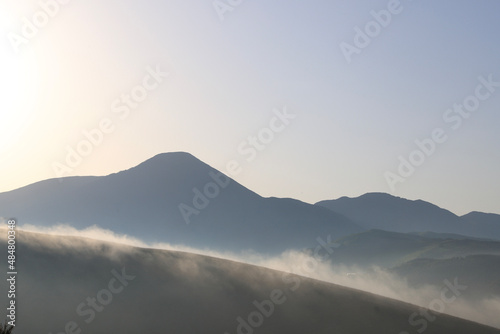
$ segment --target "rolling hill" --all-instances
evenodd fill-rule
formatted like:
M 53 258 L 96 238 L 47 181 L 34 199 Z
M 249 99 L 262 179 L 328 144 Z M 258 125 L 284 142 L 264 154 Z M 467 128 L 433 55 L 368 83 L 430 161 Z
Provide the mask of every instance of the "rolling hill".
M 432 234 L 432 238 L 427 234 L 401 233 L 378 230 L 370 230 L 337 239 L 335 251 L 331 258 L 332 263 L 344 264 L 350 266 L 377 266 L 385 268 L 391 268 L 412 260 L 425 258 L 432 259 L 445 259 L 483 254 L 488 255 L 500 255 L 500 241 L 477 239 L 471 239 L 463 236 L 453 235 L 453 239 L 446 234 Z
M 406 278 L 412 287 L 417 288 L 427 285 L 440 285 L 444 279 L 451 277 L 460 277 L 461 284 L 468 287 L 463 293 L 463 297 L 472 300 L 481 300 L 487 298 L 500 298 L 500 255 L 496 255 L 479 254 L 443 259 L 422 258 L 411 260 L 390 270 L 402 277 Z

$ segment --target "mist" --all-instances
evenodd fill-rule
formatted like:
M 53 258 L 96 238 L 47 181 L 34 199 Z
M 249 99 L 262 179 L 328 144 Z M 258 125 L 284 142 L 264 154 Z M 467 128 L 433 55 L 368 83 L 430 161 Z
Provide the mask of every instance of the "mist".
M 226 252 L 162 243 L 147 243 L 139 239 L 124 234 L 120 234 L 95 226 L 79 230 L 68 225 L 60 224 L 49 227 L 39 227 L 27 224 L 19 226 L 17 230 L 44 234 L 48 236 L 65 236 L 78 237 L 84 239 L 46 238 L 30 238 L 30 246 L 48 248 L 61 253 L 76 251 L 80 254 L 99 254 L 107 257 L 111 260 L 118 260 L 123 257 L 137 252 L 137 248 L 155 249 L 189 253 L 254 265 L 321 281 L 356 289 L 413 304 L 432 311 L 437 317 L 439 313 L 444 313 L 494 327 L 500 328 L 500 320 L 497 315 L 500 308 L 500 296 L 493 296 L 489 298 L 477 299 L 465 298 L 458 290 L 458 295 L 451 295 L 449 285 L 457 284 L 464 290 L 470 288 L 460 284 L 460 277 L 450 277 L 440 286 L 433 286 L 429 285 L 418 287 L 411 286 L 406 280 L 388 271 L 378 267 L 363 268 L 355 266 L 333 265 L 328 261 L 329 253 L 325 250 L 321 259 L 310 249 L 305 250 L 293 249 L 288 250 L 277 256 L 265 256 L 254 250 L 248 250 L 240 253 Z M 178 270 L 188 275 L 196 275 L 201 269 L 193 262 L 183 262 Z M 251 285 L 251 279 L 242 276 L 241 280 L 247 280 Z M 4 229 L 6 224 L 1 224 L 0 229 Z M 7 235 L 2 230 L 2 236 Z M 442 297 L 444 290 L 446 298 Z M 473 290 L 468 293 L 474 295 Z

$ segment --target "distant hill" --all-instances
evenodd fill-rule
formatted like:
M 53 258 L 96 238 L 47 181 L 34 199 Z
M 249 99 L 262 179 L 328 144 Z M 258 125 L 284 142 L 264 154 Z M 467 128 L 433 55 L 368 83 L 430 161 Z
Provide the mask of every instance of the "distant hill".
M 372 230 L 337 239 L 335 243 L 337 247 L 329 260 L 334 266 L 344 265 L 353 270 L 360 270 L 369 276 L 374 266 L 397 275 L 408 282 L 412 288 L 419 288 L 429 284 L 439 289 L 443 284 L 443 280 L 457 277 L 466 285 L 472 287 L 464 293 L 464 298 L 475 301 L 494 297 L 500 300 L 500 241 L 470 238 L 458 235 L 431 233 L 401 233 L 378 230 Z
M 394 268 L 391 271 L 406 279 L 413 287 L 417 288 L 426 285 L 433 285 L 437 286 L 442 285 L 443 280 L 452 277 L 460 278 L 460 283 L 469 287 L 463 292 L 464 298 L 475 300 L 494 297 L 500 298 L 500 255 L 482 255 L 472 255 L 461 257 L 457 257 L 446 259 L 435 259 L 423 258 L 412 260 Z
M 451 233 L 447 233 L 425 232 L 410 232 L 406 234 L 408 234 L 434 239 L 446 239 L 463 240 L 467 239 L 471 240 L 484 241 L 499 241 L 495 239 L 486 238 L 482 238 L 474 237 L 463 235 Z
M 136 248 L 79 238 L 20 232 L 18 236 L 18 266 L 17 297 L 18 313 L 16 333 L 55 333 L 82 330 L 82 333 L 104 334 L 115 333 L 274 333 L 300 334 L 307 333 L 341 333 L 346 334 L 415 332 L 422 324 L 421 308 L 368 293 L 245 264 L 188 253 Z M 427 334 L 499 334 L 500 330 L 439 313 L 426 329 Z M 6 292 L 7 280 L 0 280 L 0 290 Z M 6 263 L 1 261 L 0 270 L 6 272 Z M 1 238 L 0 248 L 6 249 L 5 239 Z M 413 327 L 408 320 L 415 314 Z
M 334 200 L 327 200 L 316 203 L 317 206 L 322 206 L 347 217 L 368 229 L 379 229 L 398 232 L 424 232 L 453 233 L 475 237 L 500 239 L 500 215 L 479 213 L 473 213 L 460 217 L 433 204 L 420 200 L 409 200 L 383 193 L 368 193 L 355 198 L 344 197 Z
M 500 241 L 494 241 L 478 239 L 472 239 L 465 237 L 460 238 L 456 234 L 454 238 L 450 238 L 445 234 L 432 234 L 432 237 L 412 233 L 403 233 L 391 232 L 380 230 L 371 230 L 341 238 L 335 241 L 338 246 L 332 256 L 330 261 L 340 264 L 362 266 L 379 266 L 383 268 L 389 268 L 400 265 L 406 262 L 421 258 L 438 259 L 446 259 L 481 254 L 500 255 Z
M 321 207 L 290 199 L 264 198 L 244 187 L 188 153 L 177 152 L 160 154 L 128 170 L 102 177 L 71 177 L 43 181 L 12 191 L 0 193 L 0 214 L 7 218 L 16 217 L 19 224 L 32 224 L 40 226 L 51 226 L 57 223 L 66 223 L 78 228 L 84 228 L 95 224 L 118 233 L 123 233 L 152 242 L 167 242 L 203 248 L 238 251 L 251 249 L 264 253 L 278 253 L 290 248 L 300 249 L 309 246 L 319 237 L 325 238 L 329 235 L 336 238 L 364 230 L 344 216 Z

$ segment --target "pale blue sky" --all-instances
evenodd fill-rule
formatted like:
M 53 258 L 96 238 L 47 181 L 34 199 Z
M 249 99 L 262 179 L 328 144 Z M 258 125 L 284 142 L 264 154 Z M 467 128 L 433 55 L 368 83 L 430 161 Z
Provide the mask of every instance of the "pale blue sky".
M 226 163 L 233 159 L 241 162 L 242 172 L 232 177 L 263 196 L 293 197 L 312 203 L 320 200 L 380 191 L 412 199 L 422 198 L 461 215 L 473 210 L 500 213 L 500 152 L 500 87 L 455 131 L 443 119 L 444 111 L 474 93 L 480 76 L 500 79 L 500 46 L 498 42 L 500 2 L 494 1 L 450 1 L 401 0 L 398 13 L 348 64 L 339 46 L 342 42 L 353 44 L 356 25 L 362 29 L 373 19 L 370 12 L 386 9 L 391 1 L 266 1 L 262 0 L 244 1 L 219 18 L 211 0 L 125 1 L 72 1 L 60 7 L 44 26 L 15 52 L 8 37 L 15 33 L 22 36 L 23 17 L 30 19 L 42 9 L 38 1 L 0 1 L 0 19 L 3 38 L 0 43 L 1 88 L 6 97 L 0 102 L 2 134 L 0 191 L 6 191 L 43 179 L 55 177 L 53 162 L 64 163 L 68 146 L 75 148 L 84 138 L 82 131 L 97 127 L 102 118 L 109 118 L 116 127 L 68 175 L 104 175 L 131 167 L 160 152 L 186 151 L 226 173 Z M 404 183 L 398 183 L 392 192 L 384 177 L 386 171 L 396 172 L 400 155 L 407 158 L 416 147 L 414 141 L 429 136 L 434 128 L 443 128 L 448 137 Z M 111 111 L 111 103 L 142 82 L 147 67 L 158 66 L 170 74 L 124 121 Z M 267 126 L 274 115 L 272 109 L 285 107 L 297 117 L 249 162 L 237 150 L 241 142 Z

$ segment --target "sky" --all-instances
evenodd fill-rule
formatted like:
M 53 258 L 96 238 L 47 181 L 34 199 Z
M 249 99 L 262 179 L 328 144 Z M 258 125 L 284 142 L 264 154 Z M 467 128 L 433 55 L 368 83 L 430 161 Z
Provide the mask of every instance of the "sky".
M 132 167 L 161 152 L 186 151 L 263 196 L 292 197 L 309 203 L 346 196 L 353 197 L 369 192 L 385 192 L 406 198 L 426 200 L 460 215 L 473 211 L 500 213 L 500 131 L 500 45 L 498 41 L 500 4 L 496 1 L 362 0 L 358 1 L 226 0 L 107 0 L 40 0 L 0 0 L 0 87 L 3 95 L 0 101 L 0 193 L 48 178 L 76 175 L 105 175 Z M 239 163 L 237 171 L 227 166 L 232 161 Z

